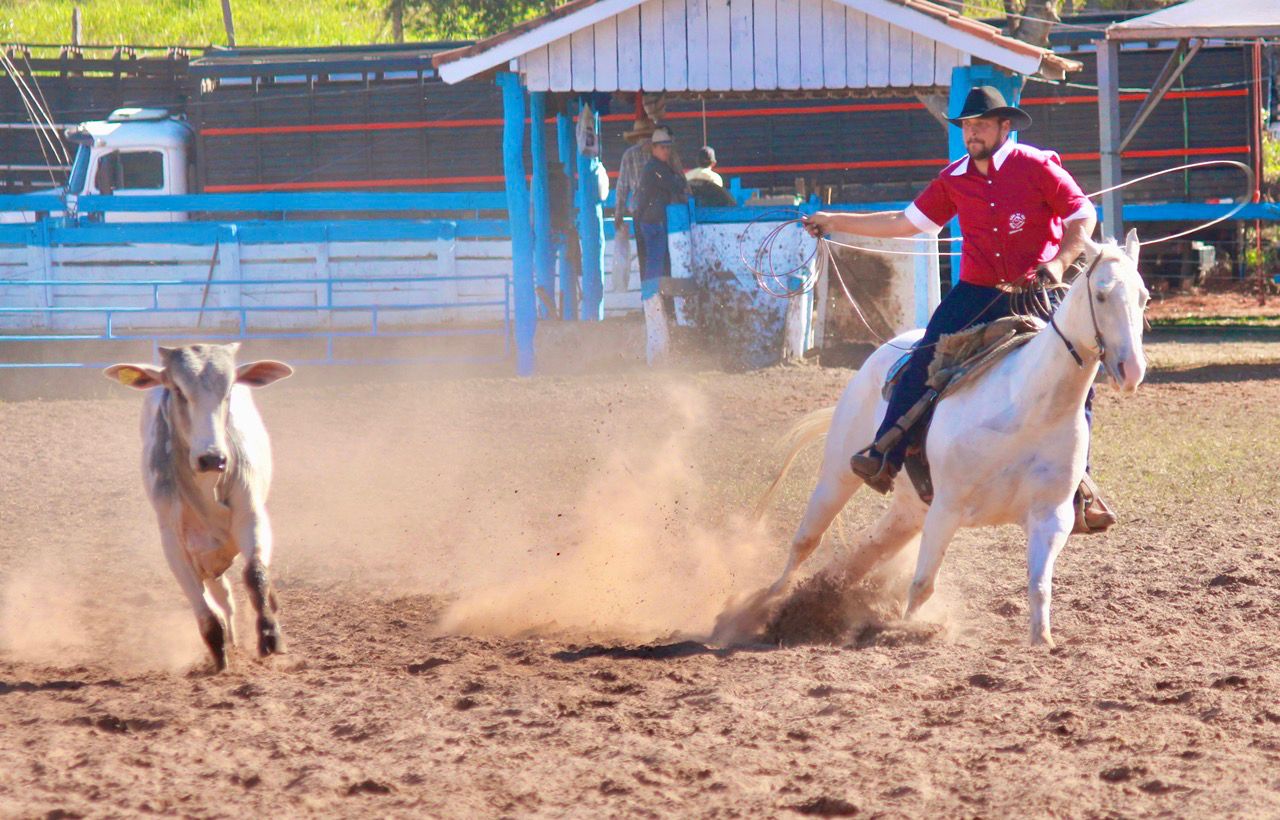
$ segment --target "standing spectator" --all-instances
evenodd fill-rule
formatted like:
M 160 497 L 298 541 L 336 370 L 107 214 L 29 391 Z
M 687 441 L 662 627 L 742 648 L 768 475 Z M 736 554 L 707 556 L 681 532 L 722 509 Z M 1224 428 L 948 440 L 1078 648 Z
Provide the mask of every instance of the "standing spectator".
M 622 138 L 631 144 L 622 155 L 615 190 L 616 195 L 614 210 L 615 246 L 612 276 L 612 288 L 614 292 L 625 292 L 628 287 L 629 261 L 630 260 L 628 231 L 625 217 L 634 215 L 633 207 L 642 172 L 651 155 L 650 138 L 656 126 L 645 114 L 640 114 L 635 121 L 632 130 L 624 133 Z M 643 259 L 642 240 L 637 231 L 636 239 L 637 255 Z
M 687 182 L 704 181 L 712 183 L 723 188 L 724 184 L 721 175 L 713 170 L 717 162 L 714 149 L 709 146 L 703 146 L 698 153 L 697 167 L 685 173 Z
M 669 336 L 667 310 L 659 291 L 660 279 L 670 275 L 670 261 L 667 240 L 667 205 L 687 201 L 690 189 L 683 175 L 673 162 L 673 137 L 666 127 L 657 127 L 650 138 L 651 158 L 644 167 L 635 199 L 633 210 L 640 257 L 642 303 L 644 307 L 647 332 L 647 359 L 651 364 L 666 356 Z

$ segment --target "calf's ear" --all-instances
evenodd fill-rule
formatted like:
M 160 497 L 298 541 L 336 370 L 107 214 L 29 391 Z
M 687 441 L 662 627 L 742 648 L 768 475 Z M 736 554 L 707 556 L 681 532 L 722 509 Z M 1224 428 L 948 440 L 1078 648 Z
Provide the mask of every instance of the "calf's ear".
M 136 389 L 148 389 L 161 386 L 163 382 L 163 369 L 147 364 L 116 364 L 105 369 L 104 374 L 107 378 Z
M 246 363 L 238 366 L 236 381 L 251 387 L 262 387 L 292 375 L 293 369 L 288 365 L 282 362 L 271 360 L 262 360 L 257 362 Z

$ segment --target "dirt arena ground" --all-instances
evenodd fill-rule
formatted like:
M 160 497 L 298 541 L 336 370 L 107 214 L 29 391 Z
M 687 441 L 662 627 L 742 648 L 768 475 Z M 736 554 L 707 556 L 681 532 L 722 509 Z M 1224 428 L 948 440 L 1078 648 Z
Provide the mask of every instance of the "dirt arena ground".
M 785 559 L 785 541 L 812 484 L 817 454 L 805 457 L 761 530 L 742 518 L 775 464 L 772 442 L 799 415 L 834 401 L 851 372 L 806 366 L 739 374 L 708 372 L 436 381 L 417 378 L 332 384 L 306 373 L 257 394 L 277 451 L 271 508 L 278 542 L 275 568 L 289 653 L 264 663 L 241 649 L 224 675 L 208 674 L 194 623 L 164 563 L 137 469 L 139 396 L 86 373 L 92 399 L 0 401 L 0 816 L 619 816 L 1175 816 L 1280 816 L 1280 538 L 1275 511 L 1280 492 L 1280 340 L 1169 336 L 1148 346 L 1156 369 L 1135 398 L 1100 394 L 1094 464 L 1124 520 L 1112 534 L 1070 541 L 1057 569 L 1054 652 L 1028 647 L 1023 544 L 1016 529 L 964 531 L 952 545 L 925 625 L 893 622 L 895 580 L 850 594 L 868 613 L 835 642 L 714 650 L 700 642 L 728 597 L 772 579 Z M 815 570 L 883 506 L 880 498 L 860 493 L 811 565 Z

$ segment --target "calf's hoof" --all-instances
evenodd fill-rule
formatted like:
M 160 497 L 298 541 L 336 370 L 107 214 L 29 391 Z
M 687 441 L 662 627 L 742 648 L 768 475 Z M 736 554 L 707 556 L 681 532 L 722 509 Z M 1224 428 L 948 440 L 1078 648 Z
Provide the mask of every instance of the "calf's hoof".
M 212 617 L 203 621 L 201 627 L 202 636 L 211 654 L 217 672 L 223 672 L 227 667 L 226 632 L 221 621 L 216 617 Z
M 270 655 L 284 653 L 284 640 L 278 624 L 272 623 L 260 625 L 258 647 L 260 657 L 266 657 Z

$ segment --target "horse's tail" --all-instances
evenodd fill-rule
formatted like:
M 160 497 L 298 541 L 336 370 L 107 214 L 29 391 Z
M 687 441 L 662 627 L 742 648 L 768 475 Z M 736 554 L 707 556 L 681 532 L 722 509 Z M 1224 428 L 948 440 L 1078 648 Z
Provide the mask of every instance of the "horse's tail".
M 798 454 L 809 445 L 825 438 L 831 428 L 836 407 L 832 406 L 814 411 L 801 418 L 779 441 L 780 449 L 785 449 L 786 456 L 772 483 L 756 502 L 753 512 L 754 520 L 760 520 L 781 483 L 789 472 Z

